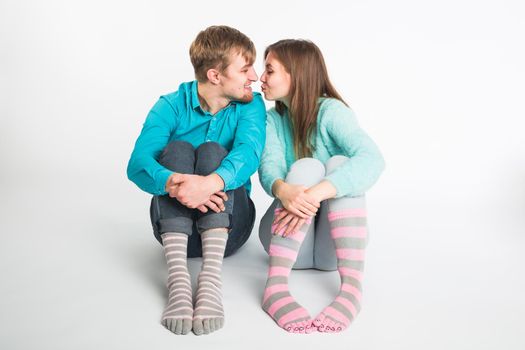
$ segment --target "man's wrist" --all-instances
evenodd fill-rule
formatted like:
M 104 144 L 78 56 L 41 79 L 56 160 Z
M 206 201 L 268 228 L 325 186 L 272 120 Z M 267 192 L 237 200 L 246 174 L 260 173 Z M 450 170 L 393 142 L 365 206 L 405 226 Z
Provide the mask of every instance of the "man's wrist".
M 212 173 L 212 174 L 206 176 L 207 184 L 208 182 L 209 187 L 208 187 L 212 195 L 213 194 L 223 190 L 225 186 L 223 179 L 217 174 L 216 173 Z
M 168 187 L 171 183 L 171 179 L 172 177 L 175 173 L 168 170 L 164 170 L 166 171 L 161 171 L 161 173 L 157 176 L 156 180 L 157 186 L 159 192 L 164 191 L 165 193 L 168 192 Z

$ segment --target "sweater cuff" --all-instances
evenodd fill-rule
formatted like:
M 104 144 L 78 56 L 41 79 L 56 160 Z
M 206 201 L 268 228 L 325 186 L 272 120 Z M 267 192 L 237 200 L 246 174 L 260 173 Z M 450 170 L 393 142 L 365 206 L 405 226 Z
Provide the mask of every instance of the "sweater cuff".
M 275 178 L 271 180 L 268 187 L 266 191 L 268 195 L 269 195 L 274 198 L 277 198 L 273 192 L 272 190 L 273 188 L 274 183 L 278 180 L 284 178 L 279 177 L 275 177 Z
M 348 189 L 343 186 L 342 184 L 348 183 L 348 179 L 344 173 L 333 172 L 332 174 L 325 176 L 323 180 L 327 180 L 328 181 L 334 186 L 336 190 L 336 194 L 334 198 L 337 198 L 342 197 L 348 194 Z
M 158 171 L 155 181 L 156 187 L 156 195 L 164 195 L 167 193 L 165 189 L 167 180 L 173 173 L 172 171 L 165 169 Z
M 224 187 L 223 191 L 225 192 L 231 190 L 230 186 L 234 178 L 233 174 L 224 168 L 223 167 L 219 167 L 213 172 L 215 173 L 221 177 L 224 183 Z

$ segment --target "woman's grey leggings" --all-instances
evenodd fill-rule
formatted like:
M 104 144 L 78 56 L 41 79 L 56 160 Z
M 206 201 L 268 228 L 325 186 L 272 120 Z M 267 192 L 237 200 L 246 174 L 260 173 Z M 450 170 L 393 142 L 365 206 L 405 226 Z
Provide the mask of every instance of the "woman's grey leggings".
M 335 247 L 330 234 L 330 227 L 328 219 L 328 210 L 329 204 L 336 206 L 338 210 L 350 208 L 365 208 L 366 204 L 364 195 L 357 197 L 343 197 L 322 201 L 319 209 L 308 231 L 298 254 L 294 269 L 305 269 L 312 268 L 329 271 L 337 269 L 337 260 L 335 251 Z M 291 167 L 289 172 L 286 177 L 285 182 L 296 185 L 302 185 L 307 187 L 311 187 L 322 181 L 324 177 L 332 172 L 338 167 L 350 158 L 338 155 L 332 157 L 324 164 L 319 160 L 312 158 L 303 158 L 295 162 Z M 267 254 L 272 236 L 271 229 L 271 225 L 274 218 L 274 211 L 277 206 L 282 207 L 280 201 L 276 199 L 270 206 L 261 220 L 259 228 L 259 237 Z

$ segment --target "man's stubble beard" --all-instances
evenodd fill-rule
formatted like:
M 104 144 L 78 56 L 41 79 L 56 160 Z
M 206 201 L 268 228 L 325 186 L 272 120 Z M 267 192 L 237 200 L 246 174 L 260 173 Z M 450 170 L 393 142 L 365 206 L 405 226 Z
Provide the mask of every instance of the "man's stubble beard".
M 239 99 L 240 102 L 247 103 L 252 101 L 253 99 L 253 92 L 249 93 L 248 95 L 248 93 L 244 95 L 241 99 Z
M 248 103 L 252 101 L 253 99 L 253 92 L 249 92 L 251 93 L 246 93 L 241 97 L 235 97 L 231 96 L 227 98 L 231 101 L 235 101 L 244 103 Z

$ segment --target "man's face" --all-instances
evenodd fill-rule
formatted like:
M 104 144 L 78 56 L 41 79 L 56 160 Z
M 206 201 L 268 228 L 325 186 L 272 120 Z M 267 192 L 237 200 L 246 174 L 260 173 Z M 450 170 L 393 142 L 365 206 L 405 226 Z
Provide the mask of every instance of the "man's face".
M 230 100 L 245 102 L 250 102 L 253 98 L 253 93 L 250 85 L 258 79 L 258 77 L 251 63 L 247 62 L 245 58 L 239 53 L 237 53 L 232 56 L 230 65 L 221 74 L 221 84 L 224 96 Z

